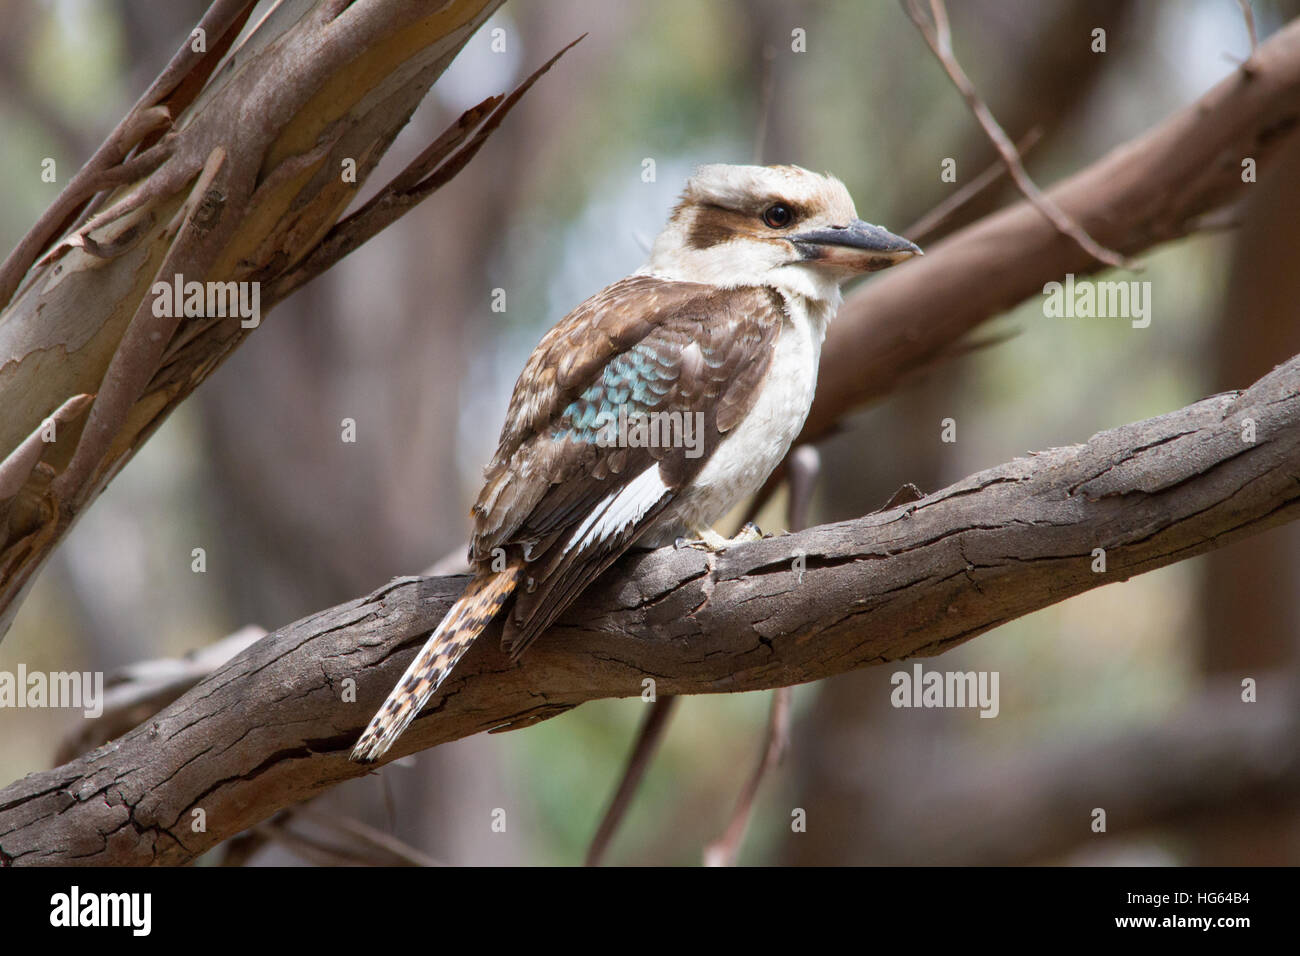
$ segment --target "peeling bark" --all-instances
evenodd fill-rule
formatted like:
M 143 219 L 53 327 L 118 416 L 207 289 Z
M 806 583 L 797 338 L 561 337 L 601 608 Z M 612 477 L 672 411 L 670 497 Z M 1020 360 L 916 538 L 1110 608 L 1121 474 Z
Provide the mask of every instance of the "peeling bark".
M 437 189 L 463 167 L 520 94 L 486 99 L 425 152 L 428 168 L 407 171 L 381 195 L 386 205 L 376 213 L 372 204 L 342 224 L 340 218 L 432 84 L 501 0 L 457 0 L 439 5 L 380 0 L 357 5 L 339 0 L 284 0 L 226 57 L 252 8 L 251 0 L 217 0 L 202 21 L 208 32 L 206 52 L 193 50 L 188 37 L 173 61 L 0 267 L 0 545 L 0 637 L 35 574 L 81 513 L 159 425 L 251 332 L 239 316 L 158 316 L 152 287 L 158 281 L 257 283 L 263 311 Z M 59 418 L 56 441 L 34 441 L 50 417 Z M 345 160 L 355 164 L 355 176 L 344 176 Z

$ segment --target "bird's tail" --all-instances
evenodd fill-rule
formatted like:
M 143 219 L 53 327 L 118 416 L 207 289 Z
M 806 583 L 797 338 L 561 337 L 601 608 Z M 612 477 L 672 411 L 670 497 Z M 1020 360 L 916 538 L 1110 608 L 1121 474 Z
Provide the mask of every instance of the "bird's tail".
M 374 762 L 386 752 L 418 714 L 464 653 L 497 613 L 515 589 L 521 574 L 521 564 L 513 564 L 499 572 L 479 570 L 462 595 L 449 610 L 366 728 L 352 751 L 351 759 L 360 762 Z

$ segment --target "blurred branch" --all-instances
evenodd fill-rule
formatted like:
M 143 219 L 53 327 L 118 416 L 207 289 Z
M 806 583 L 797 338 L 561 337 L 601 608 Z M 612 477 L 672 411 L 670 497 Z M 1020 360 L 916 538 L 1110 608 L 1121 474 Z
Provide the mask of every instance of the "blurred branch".
M 1250 0 L 1237 0 L 1243 15 L 1249 38 L 1251 53 L 1246 63 L 1249 63 L 1251 58 L 1253 58 L 1258 48 L 1258 39 L 1254 15 Z
M 926 255 L 874 277 L 848 297 L 830 327 L 822 354 L 817 395 L 797 444 L 815 442 L 832 433 L 847 413 L 889 393 L 948 358 L 953 344 L 982 323 L 1043 290 L 1044 284 L 1070 273 L 1083 277 L 1099 269 L 1098 262 L 1062 236 L 1027 202 L 1021 202 L 970 225 L 926 249 Z M 1243 198 L 1252 186 L 1242 181 L 1242 159 L 1253 158 L 1262 176 L 1300 127 L 1300 20 L 1278 31 L 1256 50 L 1254 74 L 1235 71 L 1202 98 L 1048 191 L 1048 196 L 1106 246 L 1131 256 L 1193 232 L 1205 215 Z M 774 473 L 759 495 L 759 503 L 768 499 L 785 473 L 783 468 Z
M 604 856 L 657 750 L 679 698 L 666 695 L 652 701 L 638 729 L 633 748 L 628 756 L 620 782 L 604 814 L 586 854 L 584 866 L 600 866 Z
M 281 843 L 304 856 L 308 861 L 326 865 L 402 866 L 435 867 L 444 864 L 392 836 L 348 816 L 300 805 L 273 819 L 257 826 L 253 832 L 264 836 L 268 841 Z M 340 838 L 336 843 L 289 829 L 289 824 L 294 818 L 310 822 Z
M 793 687 L 780 687 L 773 690 L 764 748 L 758 762 L 742 790 L 723 834 L 704 849 L 703 859 L 706 866 L 731 866 L 735 864 L 761 783 L 765 776 L 779 764 L 789 746 Z
M 1072 239 L 1091 256 L 1110 266 L 1129 266 L 1123 256 L 1098 244 L 1076 221 L 1064 213 L 1049 197 L 1045 196 L 1025 171 L 1016 147 L 997 122 L 958 62 L 952 49 L 950 28 L 943 0 L 929 0 L 933 21 L 927 20 L 921 11 L 918 0 L 903 0 L 903 6 L 965 100 L 972 113 L 998 151 L 1012 179 L 1021 192 L 1058 231 Z
M 718 556 L 670 549 L 628 556 L 601 578 L 521 662 L 513 665 L 496 645 L 492 628 L 476 642 L 438 696 L 391 752 L 392 758 L 481 732 L 527 726 L 594 699 L 639 695 L 643 678 L 653 674 L 660 694 L 718 693 L 783 687 L 901 658 L 934 655 L 1006 622 L 1079 593 L 1202 554 L 1300 516 L 1300 362 L 1297 356 L 1243 392 L 1215 396 L 1169 414 L 1097 434 L 1085 444 L 1053 449 L 987 470 L 915 502 L 879 514 L 743 545 Z M 180 864 L 286 807 L 367 771 L 346 757 L 361 728 L 464 585 L 462 579 L 400 578 L 360 599 L 312 615 L 257 642 L 162 712 L 108 746 L 51 770 L 35 773 L 0 791 L 0 862 L 30 864 Z M 194 833 L 192 819 L 205 810 L 206 830 Z
M 1258 702 L 1243 703 L 1240 679 L 1216 680 L 1171 714 L 1143 725 L 1100 734 L 1091 729 L 1071 739 L 1054 738 L 1021 746 L 1003 757 L 968 759 L 964 743 L 935 741 L 934 774 L 892 778 L 892 788 L 860 777 L 855 783 L 873 796 L 873 816 L 889 825 L 871 826 L 863 857 L 849 862 L 876 865 L 1042 865 L 1097 842 L 1139 838 L 1145 831 L 1177 821 L 1241 816 L 1248 804 L 1275 803 L 1291 807 L 1300 791 L 1300 682 L 1287 673 L 1256 672 Z M 1100 837 L 1088 827 L 1094 806 L 1107 810 L 1107 833 Z
M 1005 162 L 997 161 L 950 195 L 900 233 L 915 241 L 919 241 L 931 233 L 953 214 L 1009 173 Z M 1042 131 L 1038 126 L 1028 132 L 1015 146 L 1018 155 L 1023 157 L 1041 139 Z

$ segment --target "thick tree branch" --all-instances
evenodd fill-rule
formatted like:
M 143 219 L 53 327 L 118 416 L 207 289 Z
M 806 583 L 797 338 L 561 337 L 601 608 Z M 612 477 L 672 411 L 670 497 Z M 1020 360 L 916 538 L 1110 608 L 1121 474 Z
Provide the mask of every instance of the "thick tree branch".
M 1215 396 L 1170 414 L 1097 434 L 1087 444 L 1049 450 L 990 469 L 915 502 L 859 519 L 741 546 L 718 557 L 671 549 L 629 557 L 609 571 L 517 666 L 496 649 L 493 630 L 468 653 L 438 697 L 389 755 L 393 757 L 483 731 L 527 726 L 595 698 L 636 696 L 649 676 L 663 695 L 759 690 L 804 682 L 903 657 L 936 654 L 1014 618 L 1088 590 L 1197 555 L 1300 516 L 1300 356 L 1282 365 L 1245 392 Z M 0 862 L 29 864 L 181 863 L 290 805 L 367 771 L 345 759 L 356 735 L 463 585 L 463 579 L 403 578 L 357 600 L 313 615 L 261 640 L 156 716 L 119 739 L 56 769 L 35 773 L 0 792 Z M 1096 548 L 1105 549 L 1105 571 L 1097 572 Z
M 0 268 L 0 531 L 0 638 L 36 573 L 80 514 L 169 414 L 243 341 L 272 305 L 451 180 L 552 60 L 509 96 L 490 98 L 452 127 L 399 181 L 340 225 L 344 212 L 437 77 L 501 0 L 458 0 L 437 6 L 388 0 L 284 0 L 233 47 L 252 6 L 247 0 L 217 0 L 201 24 L 208 38 L 200 52 L 190 40 Z M 173 283 L 219 283 L 185 304 L 161 310 L 154 284 L 170 291 Z M 31 438 L 51 416 L 59 417 L 57 435 L 32 445 Z M 246 314 L 236 314 L 233 290 Z

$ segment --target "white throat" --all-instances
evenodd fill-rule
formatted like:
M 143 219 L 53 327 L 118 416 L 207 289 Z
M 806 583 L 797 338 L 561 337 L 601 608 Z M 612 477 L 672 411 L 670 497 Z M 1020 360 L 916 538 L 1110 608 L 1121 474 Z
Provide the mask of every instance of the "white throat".
M 670 544 L 680 535 L 696 536 L 726 515 L 738 502 L 755 493 L 786 454 L 805 422 L 815 392 L 821 348 L 829 321 L 836 308 L 828 302 L 810 299 L 781 289 L 787 313 L 775 345 L 772 361 L 762 388 L 748 414 L 709 459 L 686 492 L 647 529 L 638 542 L 645 548 Z

